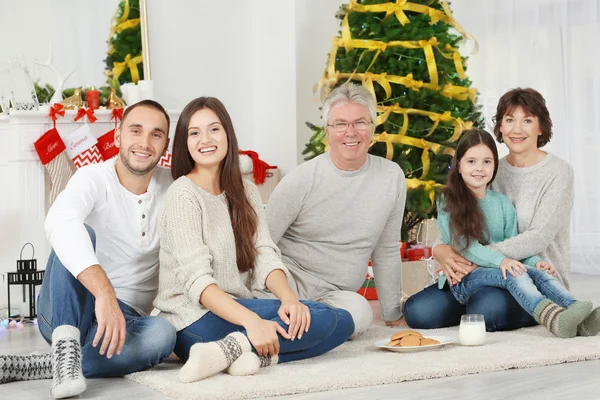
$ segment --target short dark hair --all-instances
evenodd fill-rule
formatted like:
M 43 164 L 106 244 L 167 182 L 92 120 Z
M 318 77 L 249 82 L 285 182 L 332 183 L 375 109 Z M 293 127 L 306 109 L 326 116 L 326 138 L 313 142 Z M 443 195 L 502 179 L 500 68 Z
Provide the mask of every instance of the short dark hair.
M 542 134 L 537 138 L 537 147 L 541 148 L 549 142 L 553 134 L 552 129 L 553 124 L 548 111 L 545 100 L 539 92 L 531 88 L 515 88 L 504 94 L 500 99 L 498 103 L 496 114 L 493 118 L 494 125 L 494 135 L 499 143 L 503 143 L 502 134 L 500 130 L 504 116 L 513 112 L 516 108 L 521 107 L 526 114 L 537 117 Z
M 170 123 L 170 118 L 167 112 L 163 106 L 156 101 L 147 99 L 148 100 L 143 100 L 133 104 L 133 105 L 127 107 L 124 112 L 121 121 L 121 125 L 130 112 L 134 109 L 140 107 L 145 107 L 152 108 L 158 111 L 162 112 L 166 119 L 167 123 L 167 130 L 166 134 L 168 138 L 168 135 Z

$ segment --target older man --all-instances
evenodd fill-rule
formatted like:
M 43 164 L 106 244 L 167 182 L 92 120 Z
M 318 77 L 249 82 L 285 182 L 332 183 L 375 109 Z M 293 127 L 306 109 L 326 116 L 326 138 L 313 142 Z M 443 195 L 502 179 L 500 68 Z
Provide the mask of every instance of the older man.
M 268 225 L 273 239 L 281 250 L 285 264 L 294 278 L 291 284 L 301 299 L 319 301 L 334 307 L 346 309 L 352 314 L 355 325 L 354 337 L 368 329 L 372 323 L 372 310 L 368 302 L 356 292 L 364 281 L 370 257 L 372 260 L 383 318 L 389 326 L 403 324 L 400 302 L 401 261 L 399 254 L 399 242 L 406 197 L 406 186 L 403 172 L 397 164 L 380 157 L 369 155 L 368 151 L 375 127 L 376 105 L 372 94 L 361 86 L 348 83 L 333 90 L 324 102 L 323 111 L 327 137 L 331 150 L 301 165 L 287 175 L 275 189 L 267 206 Z

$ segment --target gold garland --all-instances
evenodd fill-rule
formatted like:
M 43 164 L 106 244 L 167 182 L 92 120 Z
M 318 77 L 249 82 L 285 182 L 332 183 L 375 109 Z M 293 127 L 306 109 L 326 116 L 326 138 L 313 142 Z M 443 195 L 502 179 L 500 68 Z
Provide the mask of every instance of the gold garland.
M 435 206 L 435 190 L 440 189 L 444 187 L 444 185 L 438 183 L 432 180 L 426 181 L 421 180 L 412 178 L 413 179 L 406 179 L 406 183 L 407 189 L 412 190 L 422 188 L 428 195 L 432 204 L 431 207 Z
M 119 80 L 120 75 L 124 72 L 126 66 L 129 67 L 131 73 L 132 81 L 136 83 L 139 81 L 139 71 L 137 65 L 143 62 L 142 56 L 132 57 L 131 54 L 128 54 L 123 62 L 114 62 L 113 67 L 112 73 L 113 79 L 113 84 L 119 85 Z
M 386 12 L 386 17 L 394 13 L 399 22 L 404 26 L 411 22 L 403 11 L 410 11 L 424 14 L 428 14 L 431 20 L 430 24 L 432 25 L 440 21 L 440 20 L 450 25 L 463 36 L 475 43 L 474 47 L 473 54 L 477 54 L 479 45 L 476 39 L 465 31 L 462 27 L 454 18 L 447 1 L 441 1 L 443 12 L 431 7 L 419 4 L 408 2 L 408 0 L 398 0 L 394 3 L 389 3 L 370 5 L 366 5 L 358 4 L 356 0 L 351 0 L 347 7 L 348 12 L 350 11 L 365 13 L 372 12 L 370 13 Z M 342 34 L 344 34 L 344 26 L 342 23 Z M 347 31 L 349 35 L 349 26 Z M 345 17 L 347 20 L 348 13 Z

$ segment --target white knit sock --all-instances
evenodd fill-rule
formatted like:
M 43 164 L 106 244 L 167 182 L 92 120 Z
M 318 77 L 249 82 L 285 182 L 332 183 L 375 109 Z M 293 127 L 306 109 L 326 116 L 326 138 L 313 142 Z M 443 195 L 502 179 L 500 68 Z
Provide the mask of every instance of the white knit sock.
M 76 327 L 68 325 L 63 325 L 54 329 L 52 336 L 52 357 L 53 379 L 51 393 L 54 398 L 64 398 L 78 395 L 86 390 L 86 382 L 82 372 L 82 357 L 80 341 L 80 332 Z
M 264 356 L 259 357 L 261 363 L 260 366 L 262 368 L 268 367 L 269 366 L 278 364 L 278 355 L 274 355 L 276 356 L 272 356 L 262 357 Z
M 251 351 L 251 344 L 245 335 L 240 332 L 235 332 L 218 341 L 205 343 L 198 343 L 193 345 L 190 350 L 189 358 L 180 371 L 180 381 L 185 382 L 191 382 L 203 379 L 218 373 L 226 369 L 234 363 L 243 353 L 247 353 Z
M 229 367 L 227 371 L 230 375 L 241 376 L 252 375 L 256 373 L 261 368 L 267 367 L 278 363 L 278 356 L 268 357 L 260 357 L 253 352 L 249 352 L 243 354 Z
M 52 378 L 52 356 L 49 354 L 34 354 L 22 356 L 6 355 L 0 355 L 0 384 L 13 381 L 18 381 L 44 379 L 48 379 Z

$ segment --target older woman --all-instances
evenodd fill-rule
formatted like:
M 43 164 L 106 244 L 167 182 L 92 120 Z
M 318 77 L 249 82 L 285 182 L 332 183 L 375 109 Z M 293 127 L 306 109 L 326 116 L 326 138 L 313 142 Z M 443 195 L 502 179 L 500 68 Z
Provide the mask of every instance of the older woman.
M 543 97 L 536 90 L 516 88 L 502 96 L 497 107 L 494 132 L 498 142 L 505 143 L 509 150 L 509 155 L 500 160 L 498 174 L 491 188 L 506 195 L 517 209 L 519 236 L 488 246 L 517 261 L 537 254 L 558 270 L 559 278 L 565 287 L 569 288 L 570 258 L 570 225 L 574 194 L 573 187 L 573 171 L 569 164 L 557 157 L 540 149 L 549 142 L 552 136 L 552 122 Z M 447 286 L 441 289 L 435 284 L 408 299 L 405 309 L 406 322 L 413 328 L 429 329 L 457 325 L 462 314 L 469 313 L 483 314 L 489 331 L 506 330 L 535 325 L 534 319 L 524 311 L 506 290 L 492 287 L 482 289 L 464 306 L 455 300 Z M 451 246 L 440 244 L 435 247 L 434 256 L 442 266 L 451 286 L 478 266 L 461 257 Z M 596 335 L 600 329 L 596 321 L 600 314 L 598 308 L 580 326 L 578 335 Z

